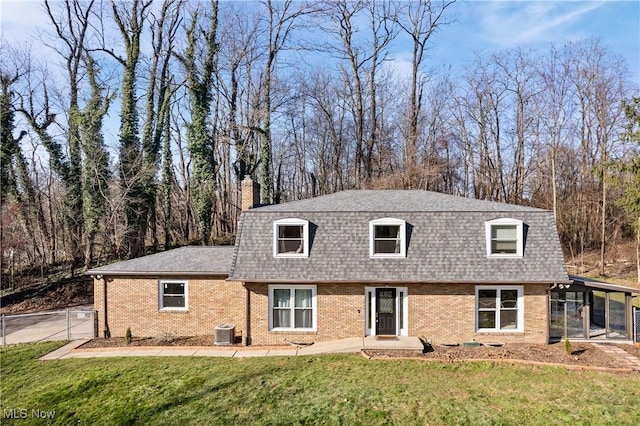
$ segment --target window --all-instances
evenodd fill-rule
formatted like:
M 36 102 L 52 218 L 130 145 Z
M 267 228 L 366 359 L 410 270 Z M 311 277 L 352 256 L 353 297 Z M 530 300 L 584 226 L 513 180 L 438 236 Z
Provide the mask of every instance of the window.
M 308 225 L 308 221 L 300 219 L 283 219 L 274 222 L 274 257 L 308 257 L 309 250 Z
M 504 218 L 486 222 L 487 256 L 492 257 L 523 257 L 523 222 L 519 220 Z
M 187 299 L 188 287 L 187 282 L 181 281 L 159 281 L 159 304 L 161 310 L 187 310 Z
M 316 331 L 316 286 L 285 286 L 269 285 L 269 325 L 270 330 L 281 331 L 279 330 L 304 331 Z
M 392 218 L 383 218 L 375 220 L 369 222 L 370 226 L 370 257 L 406 257 L 406 223 L 404 220 Z
M 477 331 L 522 331 L 523 327 L 523 288 L 521 286 L 505 288 L 476 287 L 477 313 Z

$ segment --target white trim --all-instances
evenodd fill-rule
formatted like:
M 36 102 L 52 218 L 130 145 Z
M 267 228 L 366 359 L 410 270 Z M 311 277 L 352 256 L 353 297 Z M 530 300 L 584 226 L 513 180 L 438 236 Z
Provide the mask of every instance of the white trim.
M 285 331 L 298 332 L 302 331 L 309 332 L 313 332 L 317 331 L 317 285 L 295 285 L 273 284 L 268 286 L 268 323 L 269 331 Z M 292 301 L 291 306 L 292 317 L 291 320 L 291 324 L 294 324 L 294 313 L 295 309 L 294 304 L 295 300 L 294 291 L 297 289 L 312 289 L 312 328 L 306 328 L 284 327 L 273 328 L 273 304 L 274 290 L 279 289 L 293 290 L 290 297 Z
M 521 220 L 509 218 L 500 218 L 485 222 L 486 240 L 486 247 L 487 257 L 494 258 L 512 258 L 523 257 L 524 240 L 523 229 L 523 223 Z M 516 226 L 516 232 L 517 241 L 516 245 L 516 253 L 492 253 L 492 226 Z
M 309 256 L 309 224 L 308 220 L 296 218 L 287 218 L 274 221 L 273 224 L 273 256 L 277 258 L 305 258 Z M 280 226 L 303 226 L 303 251 L 300 253 L 278 253 L 278 230 Z
M 408 308 L 408 287 L 379 287 L 365 287 L 364 301 L 365 307 L 364 306 L 365 318 L 364 324 L 365 332 L 365 336 L 375 336 L 376 334 L 375 316 L 376 296 L 376 288 L 394 288 L 396 291 L 396 304 L 395 308 L 396 316 L 396 335 L 403 336 L 408 336 L 409 323 L 408 322 L 409 317 Z M 403 293 L 402 311 L 400 308 L 400 293 Z M 403 327 L 400 329 L 400 315 L 401 310 L 403 314 L 402 323 Z M 371 310 L 369 307 L 369 298 L 371 298 Z M 371 327 L 367 326 L 371 323 Z
M 188 311 L 188 281 L 184 280 L 158 280 L 158 306 L 160 311 Z M 185 307 L 164 307 L 163 304 L 164 288 L 164 284 L 184 284 L 184 293 Z
M 482 332 L 515 333 L 524 332 L 524 285 L 514 286 L 482 285 L 482 286 L 475 286 L 475 326 L 476 332 Z M 497 303 L 500 299 L 500 295 L 503 290 L 517 290 L 517 324 L 516 328 L 510 329 L 500 329 L 500 308 Z M 494 328 L 479 328 L 479 290 L 496 290 L 496 327 Z
M 369 221 L 370 247 L 369 253 L 371 258 L 402 258 L 406 257 L 407 236 L 406 235 L 406 221 L 401 219 L 387 217 Z M 375 253 L 375 226 L 399 226 L 400 240 L 400 253 Z

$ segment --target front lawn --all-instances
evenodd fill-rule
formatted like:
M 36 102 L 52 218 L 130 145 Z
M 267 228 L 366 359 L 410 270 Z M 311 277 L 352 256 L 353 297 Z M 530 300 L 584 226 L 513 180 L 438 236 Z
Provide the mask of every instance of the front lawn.
M 445 364 L 411 360 L 395 361 L 368 360 L 358 355 L 236 359 L 187 357 L 165 358 L 112 358 L 76 359 L 42 362 L 36 358 L 58 347 L 59 342 L 9 347 L 1 351 L 0 390 L 1 424 L 11 424 L 9 417 L 26 416 L 28 423 L 83 424 L 300 424 L 316 423 L 337 424 L 598 424 L 640 424 L 640 375 L 565 370 L 553 367 L 514 366 L 486 362 Z M 38 414 L 53 414 L 53 419 L 37 419 Z

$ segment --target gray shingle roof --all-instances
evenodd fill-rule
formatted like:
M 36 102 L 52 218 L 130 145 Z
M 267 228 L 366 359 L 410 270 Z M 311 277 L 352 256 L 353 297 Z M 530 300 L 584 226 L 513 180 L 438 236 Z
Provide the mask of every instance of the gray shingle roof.
M 546 210 L 464 198 L 424 191 L 385 191 L 347 191 L 311 199 L 253 209 L 243 213 L 230 275 L 230 279 L 243 281 L 286 282 L 396 282 L 482 283 L 569 282 L 552 212 Z M 407 258 L 385 259 L 369 257 L 369 221 L 384 217 L 393 217 L 407 221 Z M 485 221 L 505 217 L 523 220 L 526 232 L 523 258 L 487 258 Z M 292 217 L 309 220 L 310 226 L 310 249 L 308 258 L 273 258 L 273 224 L 275 220 Z
M 386 212 L 501 212 L 518 212 L 547 211 L 530 207 L 474 199 L 421 190 L 348 190 L 318 197 L 275 205 L 266 206 L 251 210 L 251 213 L 292 212 L 361 212 L 365 211 Z
M 227 275 L 230 269 L 234 250 L 233 246 L 211 246 L 207 247 L 197 246 L 187 246 L 112 264 L 92 269 L 85 273 L 89 275 L 178 275 Z

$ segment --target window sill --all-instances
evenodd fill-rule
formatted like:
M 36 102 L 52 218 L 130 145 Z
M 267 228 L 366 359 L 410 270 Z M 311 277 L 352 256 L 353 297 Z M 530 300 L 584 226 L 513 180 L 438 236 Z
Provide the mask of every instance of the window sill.
M 297 254 L 293 253 L 295 254 L 280 254 L 274 255 L 274 258 L 306 258 L 310 257 L 306 254 Z
M 187 309 L 175 309 L 167 308 L 163 308 L 158 310 L 159 313 L 189 313 L 189 310 Z
M 525 257 L 523 255 L 515 254 L 491 254 L 487 255 L 487 258 L 494 258 L 498 259 L 505 258 L 521 258 Z
M 371 260 L 372 259 L 393 259 L 406 258 L 406 256 L 402 254 L 374 254 L 370 255 Z
M 283 329 L 279 328 L 281 329 L 270 329 L 269 331 L 270 333 L 279 334 L 290 334 L 311 335 L 317 335 L 317 330 L 311 329 L 306 329 L 302 330 L 298 329 Z

